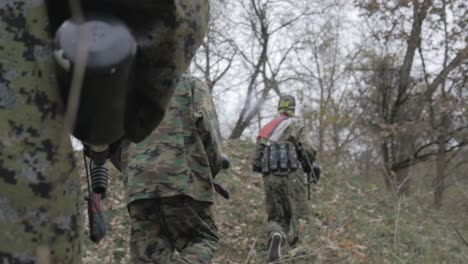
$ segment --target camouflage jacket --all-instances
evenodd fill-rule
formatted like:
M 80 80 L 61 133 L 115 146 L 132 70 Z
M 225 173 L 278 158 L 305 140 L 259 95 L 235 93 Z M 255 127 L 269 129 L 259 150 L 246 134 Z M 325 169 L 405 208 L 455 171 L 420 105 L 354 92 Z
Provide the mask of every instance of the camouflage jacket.
M 61 105 L 53 67 L 51 40 L 46 10 L 44 1 L 39 0 L 29 1 L 9 0 L 0 2 L 0 263 L 38 263 L 40 259 L 44 263 L 81 263 L 80 247 L 81 238 L 79 207 L 79 177 L 75 170 L 75 165 L 68 135 L 63 135 L 63 109 Z
M 137 144 L 129 144 L 128 149 L 128 155 L 127 170 L 123 172 L 127 180 L 129 202 L 140 199 L 176 196 L 177 195 L 187 195 L 196 200 L 209 202 L 213 202 L 213 179 L 221 168 L 221 140 L 217 115 L 207 86 L 198 80 L 184 76 L 176 87 L 175 94 L 167 110 L 166 115 L 157 129 L 152 132 L 146 139 Z
M 263 148 L 270 142 L 290 142 L 297 146 L 300 142 L 308 155 L 310 160 L 314 162 L 316 155 L 316 146 L 312 142 L 305 127 L 299 119 L 295 117 L 289 117 L 285 115 L 281 115 L 270 122 L 262 128 L 257 138 L 256 148 L 252 165 L 255 168 L 261 168 L 261 159 Z
M 126 133 L 125 137 L 134 142 L 139 142 L 148 136 L 159 124 L 162 120 L 166 109 L 174 92 L 177 81 L 187 69 L 196 51 L 200 46 L 207 31 L 209 16 L 209 0 L 147 1 L 123 0 L 112 0 L 112 4 L 117 3 L 121 4 L 115 10 L 132 29 L 137 41 L 138 47 L 135 75 L 136 84 L 134 100 L 127 101 L 127 113 L 125 127 Z M 106 6 L 104 11 L 109 11 Z M 88 2 L 98 2 L 93 0 Z

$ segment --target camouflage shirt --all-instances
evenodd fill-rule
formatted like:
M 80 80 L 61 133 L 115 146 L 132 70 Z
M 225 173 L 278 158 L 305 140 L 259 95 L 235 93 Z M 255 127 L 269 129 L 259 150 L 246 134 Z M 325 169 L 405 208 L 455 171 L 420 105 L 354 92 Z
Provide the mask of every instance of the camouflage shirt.
M 187 195 L 196 200 L 209 202 L 213 202 L 213 179 L 221 168 L 221 138 L 219 132 L 219 126 L 216 111 L 207 86 L 198 80 L 184 76 L 176 87 L 175 94 L 159 127 L 155 130 L 144 140 L 137 144 L 130 144 L 128 148 L 128 164 L 126 174 L 128 185 L 129 202 L 140 199 Z
M 0 263 L 38 263 L 40 259 L 44 263 L 81 263 L 80 248 L 80 219 L 78 207 L 80 186 L 78 176 L 76 172 L 68 134 L 63 141 L 63 112 L 54 73 L 52 58 L 51 36 L 48 30 L 48 20 L 44 1 L 39 0 L 29 1 L 9 0 L 0 2 Z

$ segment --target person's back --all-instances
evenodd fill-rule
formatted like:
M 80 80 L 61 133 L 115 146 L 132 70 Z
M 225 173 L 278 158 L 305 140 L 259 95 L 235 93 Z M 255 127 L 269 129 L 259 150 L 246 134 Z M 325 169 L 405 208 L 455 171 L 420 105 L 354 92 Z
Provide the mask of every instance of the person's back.
M 8 1 L 0 6 L 0 166 L 0 263 L 37 263 L 41 261 L 45 263 L 81 263 L 80 248 L 80 225 L 81 219 L 78 206 L 80 185 L 73 160 L 73 156 L 68 135 L 63 135 L 63 120 L 61 104 L 55 79 L 51 52 L 52 48 L 45 5 L 42 1 Z
M 220 138 L 218 130 L 219 125 L 209 93 L 204 84 L 194 78 L 183 77 L 176 88 L 174 96 L 161 123 L 146 139 L 139 143 L 130 145 L 129 152 L 129 197 L 128 204 L 140 198 L 153 198 L 170 197 L 180 195 L 187 195 L 198 201 L 213 202 L 213 178 L 220 169 L 220 165 L 212 162 L 220 158 Z M 213 109 L 208 112 L 204 109 Z M 205 142 L 208 138 L 211 142 Z
M 183 263 L 209 263 L 219 243 L 216 226 L 210 209 L 214 197 L 214 178 L 221 168 L 221 151 L 218 120 L 207 86 L 193 78 L 183 77 L 176 88 L 174 97 L 167 110 L 166 115 L 157 129 L 143 141 L 137 144 L 130 144 L 127 149 L 129 156 L 128 162 L 123 162 L 124 174 L 127 178 L 128 194 L 128 206 L 132 221 L 132 239 L 131 250 L 134 263 L 150 263 L 154 261 L 169 262 L 176 249 L 181 255 L 175 258 Z
M 294 116 L 295 102 L 293 96 L 281 96 L 278 108 L 280 115 L 262 128 L 257 138 L 257 145 L 255 157 L 253 163 L 254 171 L 263 173 L 266 208 L 268 219 L 267 227 L 269 246 L 268 251 L 269 261 L 275 261 L 282 256 L 282 248 L 287 248 L 286 241 L 292 246 L 305 237 L 304 224 L 310 216 L 309 208 L 307 204 L 303 178 L 304 173 L 299 164 L 298 146 L 302 145 L 312 158 L 315 156 L 315 150 L 308 137 L 302 122 Z

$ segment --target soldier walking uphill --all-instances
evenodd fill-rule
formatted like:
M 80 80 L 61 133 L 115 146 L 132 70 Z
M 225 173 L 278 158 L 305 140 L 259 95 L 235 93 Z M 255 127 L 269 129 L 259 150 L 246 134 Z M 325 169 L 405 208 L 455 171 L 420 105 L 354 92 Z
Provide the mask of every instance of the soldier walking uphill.
M 297 118 L 294 117 L 295 107 L 295 100 L 293 96 L 285 95 L 280 97 L 278 109 L 280 115 L 262 128 L 257 138 L 257 146 L 252 170 L 263 174 L 268 222 L 267 226 L 268 234 L 268 262 L 275 261 L 281 258 L 283 251 L 287 244 L 294 245 L 304 237 L 304 227 L 310 214 L 306 200 L 305 188 L 302 181 L 304 173 L 300 167 L 300 157 L 298 149 L 299 146 L 305 150 L 311 161 L 315 159 L 316 151 L 307 138 L 307 133 Z
M 81 263 L 80 248 L 79 184 L 69 140 L 62 140 L 63 122 L 63 110 L 52 59 L 52 42 L 53 30 L 66 18 L 57 17 L 66 13 L 67 8 L 53 8 L 69 1 L 21 0 L 9 0 L 0 2 L 0 263 Z M 208 0 L 150 1 L 103 1 L 93 1 L 105 3 L 103 11 L 119 17 L 128 23 L 137 40 L 138 52 L 135 62 L 138 72 L 135 77 L 137 91 L 131 102 L 125 126 L 125 138 L 135 141 L 141 140 L 153 130 L 161 120 L 166 106 L 173 92 L 177 80 L 186 69 L 195 51 L 200 44 L 206 31 L 208 16 Z M 59 153 L 60 147 L 65 151 Z M 61 147 L 60 142 L 66 142 Z
M 222 158 L 218 119 L 207 86 L 199 81 L 185 76 L 176 87 L 175 95 L 160 126 L 149 137 L 137 144 L 131 144 L 123 149 L 122 164 L 128 187 L 128 208 L 131 218 L 131 251 L 133 263 L 210 263 L 214 253 L 218 247 L 219 240 L 211 209 L 214 193 L 214 178 L 222 167 Z M 129 157 L 127 162 L 124 157 Z

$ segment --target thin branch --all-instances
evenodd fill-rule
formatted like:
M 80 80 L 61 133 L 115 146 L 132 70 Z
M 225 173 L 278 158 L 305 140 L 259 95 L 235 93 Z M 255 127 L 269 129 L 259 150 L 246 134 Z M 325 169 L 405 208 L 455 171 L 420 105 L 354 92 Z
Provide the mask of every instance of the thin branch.
M 424 58 L 421 46 L 419 46 L 418 49 L 419 55 L 420 53 L 420 58 L 422 63 L 422 67 L 424 79 L 426 86 L 429 87 L 430 85 L 428 78 L 428 74 L 426 69 L 426 65 L 425 58 Z
M 392 165 L 391 170 L 395 171 L 409 167 L 410 165 L 414 165 L 415 163 L 425 161 L 429 159 L 431 157 L 437 155 L 437 152 L 430 152 L 423 155 L 417 156 L 413 156 L 409 158 Z M 445 150 L 445 153 L 448 153 L 458 149 L 468 144 L 468 142 L 463 141 L 458 144 L 453 146 L 450 148 Z
M 250 259 L 251 254 L 252 255 L 254 248 L 256 245 L 258 238 L 258 236 L 257 236 L 254 241 L 250 248 L 249 252 L 245 261 L 244 264 L 248 264 Z
M 237 53 L 237 51 L 234 51 L 230 59 L 228 60 L 228 64 L 222 72 L 212 81 L 213 85 L 217 83 L 228 71 L 231 68 L 232 64 L 234 58 Z
M 271 31 L 271 34 L 273 34 L 278 31 L 292 24 L 297 21 L 302 17 L 307 14 L 307 10 L 306 10 L 300 14 L 296 17 L 284 23 L 280 26 L 276 28 Z
M 457 54 L 447 66 L 443 69 L 440 72 L 436 77 L 428 88 L 427 93 L 427 97 L 430 98 L 440 84 L 445 80 L 447 76 L 450 72 L 461 64 L 464 60 L 468 58 L 468 46 L 465 46 L 464 49 L 460 50 Z
M 286 60 L 291 51 L 294 50 L 294 49 L 299 42 L 297 39 L 286 51 L 283 55 L 275 70 L 273 70 L 269 60 L 267 60 L 267 63 L 271 72 L 273 77 L 276 77 L 280 71 L 283 64 Z
M 405 264 L 406 264 L 402 259 L 392 252 L 390 250 L 390 252 L 400 263 Z
M 459 231 L 454 225 L 453 227 L 454 229 L 459 236 L 463 241 L 466 246 L 468 246 L 468 242 Z

